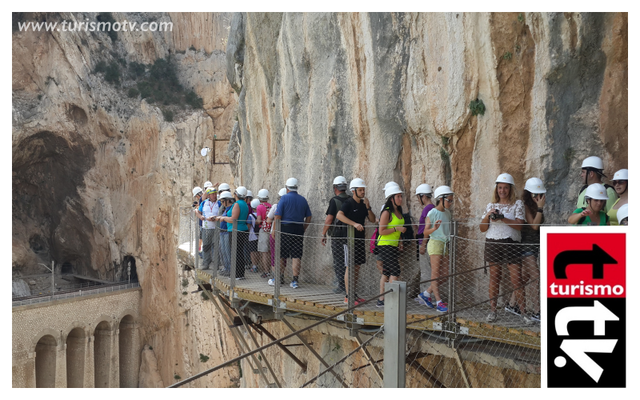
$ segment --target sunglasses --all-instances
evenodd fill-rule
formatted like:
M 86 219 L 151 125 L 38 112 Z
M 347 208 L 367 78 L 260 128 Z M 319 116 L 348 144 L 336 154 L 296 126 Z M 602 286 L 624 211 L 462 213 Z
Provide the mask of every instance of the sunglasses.
M 614 186 L 620 184 L 627 183 L 627 181 L 623 180 L 615 180 L 617 181 L 612 181 L 612 183 Z
M 444 200 L 450 203 L 454 202 L 453 201 L 453 199 L 445 198 Z

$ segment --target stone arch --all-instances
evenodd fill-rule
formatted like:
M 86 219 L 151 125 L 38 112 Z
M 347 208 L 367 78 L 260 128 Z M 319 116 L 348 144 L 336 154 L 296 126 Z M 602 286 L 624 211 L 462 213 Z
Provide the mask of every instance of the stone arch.
M 66 337 L 66 357 L 67 379 L 67 387 L 72 388 L 80 388 L 84 387 L 84 378 L 86 354 L 87 333 L 83 327 L 72 328 Z
M 57 340 L 52 334 L 45 334 L 37 341 L 35 348 L 35 356 L 36 388 L 55 388 L 56 372 Z
M 53 336 L 56 341 L 56 346 L 59 341 L 61 332 L 49 328 L 45 328 L 41 330 L 37 334 L 32 341 L 32 345 L 31 349 L 34 351 L 41 338 L 46 335 L 48 335 Z
M 138 312 L 130 308 L 127 308 L 120 312 L 117 318 L 118 323 L 121 323 L 123 318 L 127 316 L 129 316 L 133 318 L 132 324 L 133 322 L 134 324 L 138 322 Z
M 113 331 L 115 329 L 115 325 L 116 321 L 115 321 L 113 316 L 105 315 L 106 314 L 101 314 L 100 316 L 95 319 L 93 323 L 89 325 L 91 331 L 95 331 L 98 325 L 99 325 L 104 322 L 108 325 L 110 331 Z
M 120 320 L 119 329 L 119 363 L 120 387 L 127 388 L 137 387 L 137 383 L 135 379 L 136 373 L 135 369 L 136 365 L 134 357 L 136 357 L 135 344 L 135 319 L 131 314 L 127 314 Z
M 105 388 L 109 387 L 110 366 L 110 361 L 113 349 L 112 348 L 112 340 L 113 330 L 109 321 L 101 320 L 96 326 L 94 332 L 94 387 L 99 388 Z

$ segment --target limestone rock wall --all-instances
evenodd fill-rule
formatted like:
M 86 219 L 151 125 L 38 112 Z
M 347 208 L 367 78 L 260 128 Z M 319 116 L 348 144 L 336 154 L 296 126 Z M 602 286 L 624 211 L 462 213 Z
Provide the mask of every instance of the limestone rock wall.
M 291 175 L 300 180 L 300 193 L 309 198 L 315 222 L 322 222 L 328 199 L 332 196 L 331 181 L 336 175 L 365 178 L 373 207 L 378 209 L 384 200 L 380 190 L 387 181 L 395 180 L 411 195 L 423 181 L 434 186 L 449 184 L 456 193 L 456 219 L 478 219 L 490 199 L 495 177 L 503 171 L 514 175 L 519 196 L 528 177 L 541 177 L 548 190 L 546 212 L 548 222 L 564 223 L 574 206 L 581 183 L 579 178 L 581 159 L 593 154 L 604 158 L 607 175 L 627 166 L 627 14 L 623 13 L 417 13 L 309 13 L 250 13 L 233 15 L 227 50 L 227 75 L 238 96 L 238 135 L 231 153 L 234 175 L 251 188 L 265 187 L 277 191 Z M 486 107 L 484 115 L 472 116 L 469 103 L 480 98 Z M 419 215 L 419 203 L 414 196 L 405 199 L 414 215 Z
M 234 183 L 228 165 L 212 165 L 199 155 L 202 147 L 212 147 L 214 138 L 230 138 L 237 101 L 226 77 L 226 42 L 230 14 L 136 13 L 113 13 L 114 20 L 173 22 L 173 32 L 119 32 L 115 42 L 104 32 L 26 32 L 14 31 L 12 38 L 12 213 L 13 275 L 17 280 L 22 276 L 47 272 L 38 263 L 69 263 L 76 273 L 111 280 L 126 279 L 125 257 L 134 257 L 143 292 L 140 319 L 142 344 L 153 345 L 162 382 L 167 385 L 175 382 L 174 373 L 186 377 L 192 368 L 198 367 L 197 341 L 205 338 L 188 334 L 176 336 L 176 324 L 184 322 L 186 310 L 179 305 L 182 290 L 175 253 L 178 242 L 179 206 L 189 206 L 192 201 L 191 189 L 207 180 Z M 158 106 L 127 96 L 127 81 L 118 87 L 106 82 L 103 76 L 92 72 L 99 60 L 122 60 L 148 64 L 171 55 L 177 62 L 178 78 L 183 86 L 196 92 L 203 100 L 203 109 L 187 109 L 176 114 L 173 122 L 166 122 Z M 98 13 L 26 13 L 20 17 L 25 21 L 95 21 Z M 213 309 L 209 307 L 191 312 L 192 323 L 208 335 L 214 321 Z M 230 386 L 228 378 L 210 377 L 197 385 Z M 224 157 L 225 149 L 217 146 L 217 156 Z

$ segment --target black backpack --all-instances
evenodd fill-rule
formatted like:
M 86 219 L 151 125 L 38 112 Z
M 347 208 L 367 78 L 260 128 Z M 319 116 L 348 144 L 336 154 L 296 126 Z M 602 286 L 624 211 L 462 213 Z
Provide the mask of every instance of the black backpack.
M 339 195 L 333 197 L 330 201 L 335 201 L 337 209 L 336 215 L 341 210 L 343 202 L 349 198 L 348 196 L 346 197 L 342 197 Z M 333 223 L 329 228 L 327 232 L 327 233 L 330 237 L 339 236 L 336 227 L 337 222 L 338 222 L 336 218 L 334 218 L 334 222 Z M 344 229 L 345 231 L 343 236 L 346 236 L 346 229 Z

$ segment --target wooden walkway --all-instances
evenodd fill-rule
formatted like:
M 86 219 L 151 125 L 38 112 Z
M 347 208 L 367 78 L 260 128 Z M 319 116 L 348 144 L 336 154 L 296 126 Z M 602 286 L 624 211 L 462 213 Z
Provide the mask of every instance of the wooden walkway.
M 540 350 L 540 324 L 526 325 L 519 317 L 509 314 L 504 311 L 498 312 L 498 320 L 493 323 L 484 322 L 489 310 L 487 304 L 456 313 L 456 318 L 461 328 L 467 328 L 470 336 Z M 301 282 L 298 289 L 291 288 L 287 285 L 281 285 L 279 299 L 289 312 L 299 312 L 324 317 L 333 315 L 347 308 L 343 295 L 334 294 L 331 287 Z M 246 280 L 235 281 L 235 286 L 231 292 L 229 277 L 216 276 L 214 280 L 211 270 L 196 270 L 196 276 L 202 281 L 213 284 L 226 296 L 272 306 L 274 298 L 274 287 L 268 285 L 267 279 L 260 278 L 258 273 L 246 272 Z M 434 310 L 419 304 L 412 299 L 407 300 L 407 328 L 436 331 L 433 324 L 446 321 L 446 317 Z M 374 300 L 356 309 L 354 313 L 358 318 L 364 320 L 363 325 L 378 326 L 384 324 L 384 308 L 376 308 Z

